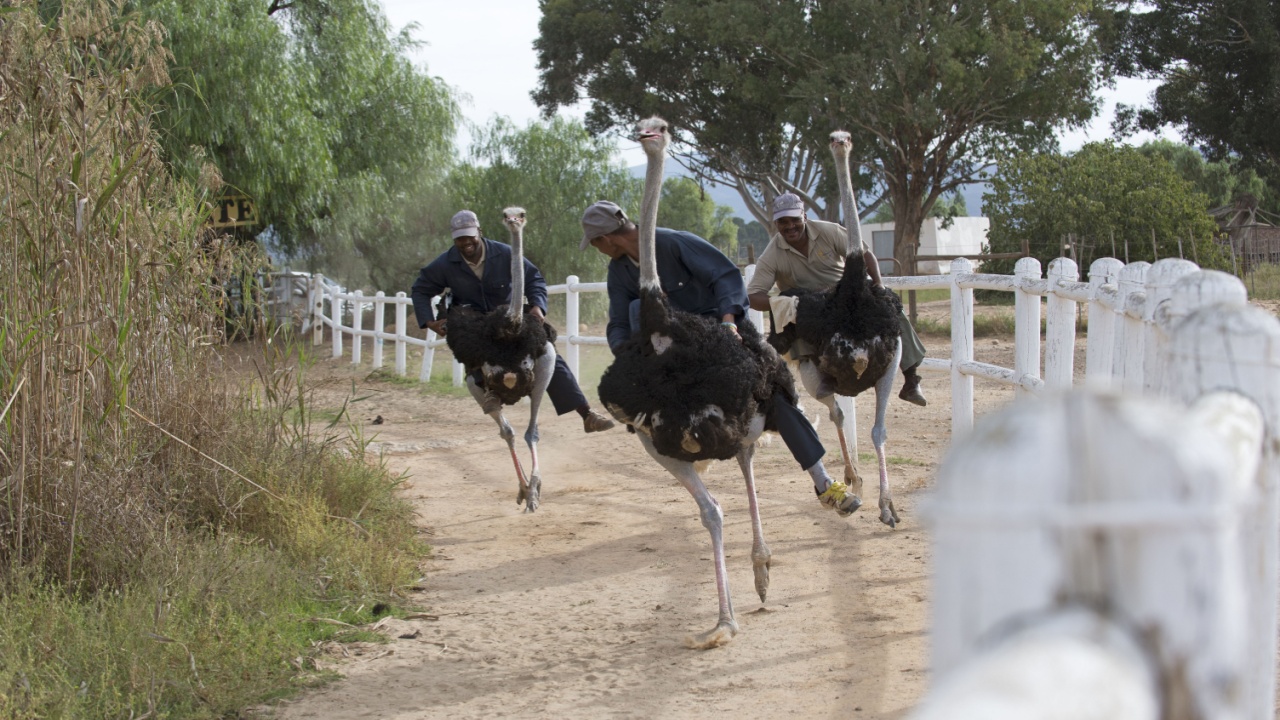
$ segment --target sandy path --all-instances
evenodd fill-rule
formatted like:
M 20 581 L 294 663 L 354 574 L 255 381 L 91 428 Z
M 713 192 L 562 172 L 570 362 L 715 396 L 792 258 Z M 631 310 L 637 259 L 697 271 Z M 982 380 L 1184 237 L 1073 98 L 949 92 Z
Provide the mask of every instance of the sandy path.
M 724 509 L 730 582 L 741 632 L 730 645 L 710 651 L 688 651 L 681 640 L 715 625 L 716 597 L 708 536 L 686 491 L 644 454 L 636 439 L 621 429 L 586 436 L 576 415 L 546 419 L 542 426 L 543 504 L 535 515 L 522 514 L 514 502 L 517 481 L 495 427 L 468 398 L 431 396 L 406 386 L 374 381 L 345 361 L 324 361 L 315 372 L 330 378 L 331 405 L 357 381 L 370 397 L 352 408 L 358 418 L 382 415 L 386 423 L 370 428 L 393 470 L 411 475 L 408 489 L 436 552 L 424 563 L 425 589 L 411 599 L 440 619 L 388 623 L 391 638 L 419 628 L 418 638 L 397 640 L 338 666 L 346 678 L 279 707 L 282 718 L 701 717 L 730 712 L 737 718 L 814 717 L 900 718 L 927 687 L 929 539 L 915 510 L 949 438 L 950 404 L 944 376 L 926 375 L 927 409 L 892 400 L 888 423 L 891 486 L 903 521 L 895 531 L 878 523 L 873 478 L 862 510 L 846 520 L 819 506 L 808 481 L 777 438 L 758 452 L 756 465 L 762 518 L 774 561 L 768 600 L 762 604 L 754 592 L 750 560 L 751 533 L 742 478 L 733 462 L 713 465 L 707 481 Z M 1011 342 L 978 340 L 981 359 L 1008 364 Z M 861 451 L 870 452 L 871 396 L 858 402 Z M 996 386 L 978 394 L 980 412 L 1007 401 L 1012 392 Z M 819 427 L 831 461 L 836 456 L 835 429 L 824 418 Z M 946 357 L 945 338 L 927 338 L 932 357 Z M 521 406 L 510 415 L 522 427 L 528 411 Z M 805 410 L 813 416 L 820 406 L 808 399 Z

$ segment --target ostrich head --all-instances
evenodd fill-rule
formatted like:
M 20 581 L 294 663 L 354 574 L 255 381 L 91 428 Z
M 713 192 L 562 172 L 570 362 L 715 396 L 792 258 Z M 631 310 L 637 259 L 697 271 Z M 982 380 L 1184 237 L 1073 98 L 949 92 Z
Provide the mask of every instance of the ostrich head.
M 851 150 L 851 134 L 845 131 L 835 131 L 830 134 L 832 153 L 842 153 L 846 158 Z
M 670 136 L 668 130 L 668 123 L 660 117 L 655 116 L 641 121 L 637 127 L 637 139 L 647 155 L 651 156 L 663 154 L 670 142 Z
M 508 207 L 503 210 L 503 222 L 513 234 L 522 230 L 526 224 L 526 212 L 524 208 L 520 207 Z

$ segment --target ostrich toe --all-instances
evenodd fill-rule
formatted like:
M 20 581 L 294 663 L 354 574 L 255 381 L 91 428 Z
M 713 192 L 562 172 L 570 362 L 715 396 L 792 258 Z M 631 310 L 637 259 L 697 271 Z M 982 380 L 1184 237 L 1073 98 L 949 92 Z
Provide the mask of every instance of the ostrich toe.
M 766 547 L 762 553 L 753 553 L 753 568 L 756 590 L 762 602 L 766 600 L 767 593 L 769 585 L 769 572 L 771 564 L 771 554 Z
M 861 505 L 861 496 L 863 488 L 863 480 L 858 474 L 855 468 L 850 465 L 846 465 L 844 472 L 844 483 L 849 487 L 849 492 L 858 499 L 858 506 Z
M 532 513 L 536 511 L 540 503 L 540 492 L 541 480 L 539 475 L 534 475 L 529 478 L 529 486 L 526 494 L 525 513 Z
M 892 499 L 886 498 L 882 498 L 880 502 L 880 521 L 893 529 L 900 521 L 893 503 Z
M 715 648 L 729 643 L 739 630 L 736 621 L 731 619 L 721 621 L 715 628 L 707 632 L 685 638 L 685 646 L 691 649 L 702 650 Z

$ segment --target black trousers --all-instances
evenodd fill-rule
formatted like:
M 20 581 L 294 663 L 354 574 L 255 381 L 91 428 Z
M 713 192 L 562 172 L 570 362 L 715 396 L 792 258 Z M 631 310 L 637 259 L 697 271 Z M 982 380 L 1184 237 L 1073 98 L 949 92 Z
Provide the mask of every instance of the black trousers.
M 773 407 L 770 423 L 776 427 L 778 433 L 795 459 L 803 470 L 809 469 L 823 458 L 825 451 L 814 428 L 797 406 L 792 404 L 779 392 L 775 392 L 772 403 Z M 632 335 L 639 331 L 639 300 L 633 300 L 628 309 Z M 738 323 L 750 322 L 744 317 Z
M 557 415 L 563 415 L 589 403 L 564 359 L 557 353 L 554 371 L 546 392 L 552 403 Z M 477 384 L 481 384 L 483 379 L 478 369 L 472 376 Z

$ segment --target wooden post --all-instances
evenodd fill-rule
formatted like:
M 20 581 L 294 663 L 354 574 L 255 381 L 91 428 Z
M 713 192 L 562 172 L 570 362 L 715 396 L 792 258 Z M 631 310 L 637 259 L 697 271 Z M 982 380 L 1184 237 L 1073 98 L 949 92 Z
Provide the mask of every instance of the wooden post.
M 1141 634 L 1143 653 L 1159 669 L 1155 703 L 1166 720 L 1243 719 L 1241 687 L 1246 661 L 1243 651 L 1248 636 L 1262 637 L 1266 629 L 1246 624 L 1246 567 L 1238 546 L 1238 523 L 1258 501 L 1248 482 L 1257 471 L 1264 430 L 1262 415 L 1251 401 L 1229 392 L 1206 396 L 1189 408 L 1152 398 L 1077 391 L 1045 399 L 1017 402 L 982 421 L 962 444 L 955 445 L 940 470 L 932 510 L 935 579 L 933 645 L 934 681 L 942 686 L 961 675 L 961 668 L 1014 631 L 1084 607 L 1102 619 Z M 1051 702 L 1061 702 L 1076 688 L 1080 704 L 1109 692 L 1114 678 L 1092 674 L 1096 689 L 1057 687 L 1067 679 L 1056 664 L 1014 659 L 1002 663 L 1009 671 L 995 680 L 994 692 L 1008 697 L 1009 688 L 1036 686 L 1049 689 Z M 953 707 L 948 717 L 1104 718 L 1134 717 L 1127 714 L 1077 714 L 1041 704 L 1041 713 L 971 714 Z M 1076 640 L 1097 645 L 1099 628 L 1083 627 Z M 1274 606 L 1275 586 L 1262 598 Z
M 362 358 L 363 337 L 359 334 L 363 331 L 363 291 L 357 290 L 354 292 L 355 298 L 352 303 L 353 320 L 352 323 L 353 336 L 352 341 L 352 364 L 359 365 Z
M 395 371 L 398 376 L 404 376 L 406 372 L 406 353 L 407 345 L 405 341 L 407 326 L 407 303 L 405 302 L 406 294 L 402 291 L 396 294 L 397 300 L 395 310 Z
M 324 275 L 316 274 L 311 277 L 311 318 L 313 346 L 318 346 L 323 343 L 324 323 L 324 310 L 323 306 L 324 294 Z
M 1146 274 L 1150 265 L 1145 260 L 1123 266 L 1119 276 L 1117 306 L 1117 336 L 1114 348 L 1113 376 L 1117 379 L 1119 388 L 1133 392 L 1140 392 L 1142 385 L 1141 372 L 1144 358 L 1143 347 L 1144 332 L 1141 319 L 1132 317 L 1128 312 L 1131 306 L 1142 301 Z
M 1041 263 L 1037 258 L 1025 257 L 1016 262 L 1014 272 L 1016 277 L 1015 304 L 1015 350 L 1014 369 L 1019 379 L 1026 376 L 1041 378 L 1041 345 L 1040 322 L 1041 301 L 1039 295 L 1023 289 L 1026 285 L 1041 280 Z M 1021 397 L 1026 395 L 1030 392 L 1020 384 L 1015 389 L 1015 397 Z
M 379 369 L 383 367 L 384 344 L 383 334 L 385 325 L 385 295 L 384 291 L 378 291 L 375 296 L 374 305 L 374 322 L 375 336 L 373 342 L 373 354 L 372 369 Z
M 1062 283 L 1078 282 L 1079 272 L 1075 260 L 1063 257 L 1051 261 L 1049 269 L 1046 339 L 1045 346 L 1045 373 L 1044 378 L 1047 388 L 1068 389 L 1072 387 L 1073 377 L 1076 318 L 1076 302 L 1060 295 L 1058 291 Z
M 1248 305 L 1245 286 L 1236 276 L 1216 271 L 1203 271 L 1181 277 L 1175 285 L 1171 302 L 1171 327 L 1167 349 L 1166 386 L 1172 395 L 1188 402 L 1210 391 L 1227 390 L 1238 392 L 1258 403 L 1267 429 L 1259 472 L 1246 485 L 1258 499 L 1236 518 L 1242 539 L 1247 588 L 1243 621 L 1248 630 L 1243 656 L 1247 672 L 1239 691 L 1249 718 L 1274 718 L 1277 636 L 1276 594 L 1280 556 L 1276 538 L 1280 537 L 1280 364 L 1280 321 L 1268 312 Z
M 960 372 L 961 363 L 973 362 L 973 289 L 961 287 L 962 277 L 972 273 L 972 264 L 967 258 L 953 260 L 950 267 L 951 285 L 951 335 L 952 345 L 951 368 L 952 418 L 952 444 L 957 443 L 973 426 L 974 406 L 973 376 Z
M 343 353 L 343 331 L 342 319 L 344 303 L 341 297 L 341 290 L 335 290 L 332 296 L 331 304 L 332 326 L 332 358 L 340 358 Z
M 1180 277 L 1199 271 L 1198 267 L 1190 261 L 1174 258 L 1167 258 L 1151 264 L 1145 279 L 1144 332 L 1142 386 L 1147 393 L 1164 394 L 1162 386 L 1166 359 L 1167 332 L 1156 316 L 1167 309 L 1165 305 L 1170 299 L 1175 283 Z
M 424 383 L 429 382 L 433 371 L 434 356 L 435 350 L 433 344 L 438 337 L 434 330 L 427 328 L 426 333 L 426 344 L 424 347 L 423 359 L 420 370 L 419 381 Z M 438 296 L 431 299 L 430 301 L 433 312 L 433 317 L 439 317 L 438 310 L 438 306 L 441 298 Z
M 762 334 L 767 336 L 768 331 L 765 325 L 764 316 L 763 312 L 752 309 L 748 306 L 746 313 L 748 318 Z M 756 264 L 749 264 L 744 270 L 744 284 L 749 285 L 754 276 L 756 269 Z
M 1100 389 L 1119 388 L 1112 373 L 1116 338 L 1117 314 L 1101 302 L 1104 287 L 1117 285 L 1123 264 L 1116 258 L 1102 258 L 1093 262 L 1089 270 L 1090 299 L 1087 317 L 1088 321 L 1086 359 L 1086 382 L 1092 387 Z
M 580 371 L 580 347 L 577 343 L 580 333 L 580 294 L 576 288 L 580 277 L 571 274 L 566 280 L 566 320 L 564 358 L 575 378 L 579 377 Z

